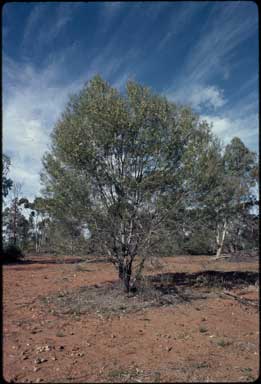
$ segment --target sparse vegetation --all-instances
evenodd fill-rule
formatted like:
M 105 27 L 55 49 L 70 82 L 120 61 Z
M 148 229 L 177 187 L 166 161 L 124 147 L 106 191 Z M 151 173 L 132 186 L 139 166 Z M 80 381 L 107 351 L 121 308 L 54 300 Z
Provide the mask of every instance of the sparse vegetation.
M 57 331 L 56 336 L 59 337 L 65 337 L 65 335 L 63 331 Z
M 200 333 L 204 333 L 208 332 L 208 330 L 206 326 L 201 325 L 199 328 Z
M 226 340 L 222 338 L 223 339 L 219 339 L 217 342 L 217 345 L 221 347 L 225 347 L 231 345 L 231 341 L 227 340 Z

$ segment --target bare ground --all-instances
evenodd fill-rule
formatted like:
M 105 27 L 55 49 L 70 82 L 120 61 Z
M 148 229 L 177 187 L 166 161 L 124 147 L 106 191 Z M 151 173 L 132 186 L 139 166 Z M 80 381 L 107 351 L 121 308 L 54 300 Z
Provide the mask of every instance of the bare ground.
M 26 259 L 25 263 L 3 266 L 3 371 L 5 379 L 10 382 L 207 382 L 243 382 L 256 380 L 259 373 L 259 347 L 258 286 L 258 263 L 256 258 L 226 259 L 215 261 L 209 256 L 164 258 L 161 264 L 148 266 L 140 294 L 123 295 L 117 282 L 117 275 L 112 266 L 104 262 L 86 263 L 78 259 L 34 256 Z

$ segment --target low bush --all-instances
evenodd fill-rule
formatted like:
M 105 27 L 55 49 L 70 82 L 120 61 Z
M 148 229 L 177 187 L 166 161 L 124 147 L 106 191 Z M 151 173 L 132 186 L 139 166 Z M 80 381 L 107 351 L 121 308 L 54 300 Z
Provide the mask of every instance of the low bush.
M 8 263 L 12 263 L 20 261 L 24 258 L 24 255 L 19 247 L 14 245 L 6 245 L 8 246 L 4 247 L 2 255 L 2 263 L 4 264 Z

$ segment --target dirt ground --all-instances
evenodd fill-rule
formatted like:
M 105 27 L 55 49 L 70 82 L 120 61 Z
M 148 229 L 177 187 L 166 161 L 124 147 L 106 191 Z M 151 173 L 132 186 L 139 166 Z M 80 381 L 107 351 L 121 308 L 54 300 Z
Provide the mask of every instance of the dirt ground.
M 164 258 L 160 266 L 150 265 L 146 271 L 147 275 L 168 276 L 168 285 L 178 286 L 179 293 L 186 289 L 198 294 L 194 298 L 168 305 L 146 305 L 130 312 L 126 306 L 119 306 L 115 312 L 105 311 L 101 311 L 99 305 L 92 302 L 91 311 L 82 313 L 81 308 L 65 311 L 55 310 L 53 298 L 68 297 L 77 297 L 78 292 L 87 292 L 89 287 L 106 287 L 101 291 L 94 291 L 101 296 L 107 286 L 117 280 L 117 274 L 111 265 L 105 262 L 87 263 L 66 257 L 62 258 L 32 256 L 27 258 L 25 263 L 3 266 L 3 372 L 5 380 L 9 382 L 78 382 L 243 382 L 255 380 L 259 374 L 259 344 L 258 286 L 255 282 L 258 269 L 258 260 L 231 261 L 224 259 L 217 261 L 208 256 L 184 256 Z M 208 286 L 214 277 L 206 271 L 218 271 L 231 273 L 223 276 L 231 277 L 233 272 L 240 272 L 242 277 L 248 270 L 247 281 L 243 284 L 236 284 L 212 287 Z M 154 278 L 159 287 L 165 280 Z M 223 293 L 227 292 L 243 300 L 243 302 Z M 135 298 L 125 298 L 126 301 L 134 302 Z M 206 276 L 212 276 L 205 285 Z M 192 280 L 198 283 L 188 287 Z M 187 285 L 183 285 L 183 278 Z

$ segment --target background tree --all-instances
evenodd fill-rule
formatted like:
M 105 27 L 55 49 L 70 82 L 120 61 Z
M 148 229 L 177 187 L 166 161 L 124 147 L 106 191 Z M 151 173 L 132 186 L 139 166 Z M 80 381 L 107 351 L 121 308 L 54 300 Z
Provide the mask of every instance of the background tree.
M 216 147 L 216 149 L 209 158 L 208 164 L 205 168 L 205 173 L 200 175 L 200 179 L 196 180 L 199 186 L 200 194 L 198 201 L 197 212 L 190 212 L 194 215 L 194 219 L 189 221 L 193 226 L 206 231 L 210 234 L 209 243 L 210 249 L 213 249 L 213 234 L 215 234 L 215 242 L 216 258 L 220 257 L 225 246 L 231 250 L 233 249 L 232 238 L 234 243 L 236 236 L 239 243 L 239 232 L 235 237 L 236 227 L 238 231 L 243 228 L 245 219 L 250 220 L 251 215 L 248 208 L 255 205 L 256 201 L 256 194 L 253 188 L 257 185 L 258 175 L 257 157 L 255 153 L 250 151 L 242 142 L 240 139 L 235 137 L 225 148 L 223 152 Z M 197 166 L 204 167 L 203 164 L 198 163 Z M 200 239 L 200 230 L 197 235 Z
M 239 138 L 235 137 L 225 148 L 222 160 L 222 171 L 220 177 L 221 181 L 218 189 L 219 195 L 218 199 L 213 199 L 213 203 L 215 204 L 214 211 L 216 214 L 217 238 L 217 258 L 221 255 L 227 234 L 233 232 L 234 229 L 237 222 L 244 220 L 245 212 L 245 206 L 247 203 L 247 210 L 249 210 L 249 205 L 254 205 L 256 200 L 256 195 L 253 189 L 256 185 L 257 177 L 256 178 L 258 166 L 256 154 L 248 149 Z
M 159 227 L 166 219 L 170 211 L 182 209 L 185 205 L 195 205 L 200 193 L 196 181 L 205 170 L 197 164 L 207 161 L 212 152 L 213 138 L 207 123 L 203 121 L 188 108 L 176 105 L 153 93 L 148 89 L 133 82 L 127 82 L 126 95 L 122 96 L 97 75 L 79 94 L 73 97 L 56 125 L 52 135 L 52 149 L 43 159 L 44 169 L 42 177 L 46 192 L 59 205 L 64 193 L 68 194 L 65 201 L 80 202 L 81 210 L 78 217 L 87 224 L 91 234 L 99 233 L 100 243 L 108 255 L 109 260 L 115 265 L 127 292 L 141 271 L 145 261 L 148 249 Z M 137 255 L 141 256 L 133 277 L 134 260 Z M 77 199 L 83 190 L 84 195 Z M 65 182 L 67 175 L 71 180 Z
M 10 159 L 7 155 L 3 154 L 2 161 L 2 197 L 6 197 L 7 196 L 10 189 L 12 188 L 13 182 L 9 177 L 8 179 L 8 175 L 11 163 Z
M 24 215 L 21 209 L 20 196 L 21 196 L 22 184 L 14 182 L 13 185 L 10 203 L 3 211 L 3 223 L 2 221 L 4 239 L 5 243 L 20 247 L 20 248 L 24 248 L 28 245 L 29 239 L 30 227 L 30 223 Z

